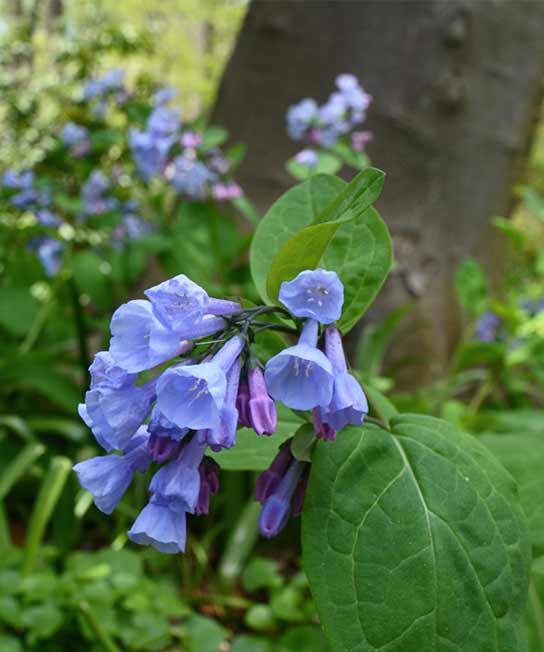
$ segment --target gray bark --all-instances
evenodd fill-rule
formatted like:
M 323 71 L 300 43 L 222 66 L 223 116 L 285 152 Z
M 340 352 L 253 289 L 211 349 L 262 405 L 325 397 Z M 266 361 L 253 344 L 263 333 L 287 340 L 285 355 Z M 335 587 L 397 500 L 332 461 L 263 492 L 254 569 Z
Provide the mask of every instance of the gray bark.
M 248 154 L 240 172 L 240 181 L 262 211 L 293 183 L 283 169 L 284 161 L 301 148 L 286 137 L 285 108 L 306 96 L 324 101 L 338 72 L 354 72 L 374 98 L 366 125 L 375 133 L 369 152 L 373 164 L 387 172 L 386 185 L 378 206 L 394 237 L 397 265 L 372 312 L 375 318 L 415 297 L 417 308 L 409 336 L 398 342 L 398 354 L 413 353 L 427 377 L 441 369 L 459 332 L 459 312 L 453 296 L 453 273 L 460 259 L 472 254 L 485 258 L 494 247 L 489 217 L 507 214 L 511 207 L 513 183 L 518 180 L 538 115 L 544 70 L 544 3 L 519 1 L 364 1 L 258 0 L 250 6 L 241 34 L 222 81 L 213 120 L 228 127 L 233 139 L 248 143 Z

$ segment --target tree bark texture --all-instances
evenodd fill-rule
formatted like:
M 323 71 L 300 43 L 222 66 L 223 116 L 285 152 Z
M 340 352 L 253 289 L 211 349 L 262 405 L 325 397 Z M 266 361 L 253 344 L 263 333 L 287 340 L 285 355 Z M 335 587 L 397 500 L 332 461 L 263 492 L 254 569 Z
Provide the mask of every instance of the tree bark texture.
M 301 147 L 287 138 L 285 123 L 286 107 L 308 96 L 324 101 L 332 89 L 336 74 L 353 72 L 374 98 L 366 124 L 375 134 L 368 151 L 374 165 L 387 172 L 386 186 L 377 205 L 394 236 L 396 267 L 370 316 L 378 318 L 394 307 L 416 299 L 410 330 L 397 342 L 395 358 L 407 354 L 420 366 L 417 381 L 441 371 L 459 334 L 460 316 L 453 292 L 453 276 L 460 259 L 473 254 L 489 262 L 495 239 L 488 222 L 491 216 L 507 214 L 511 208 L 513 184 L 519 177 L 539 113 L 544 69 L 544 2 L 435 0 L 419 1 L 379 0 L 257 0 L 252 3 L 221 84 L 212 120 L 229 128 L 232 138 L 248 144 L 248 155 L 240 171 L 240 182 L 263 212 L 293 182 L 284 170 L 284 162 Z

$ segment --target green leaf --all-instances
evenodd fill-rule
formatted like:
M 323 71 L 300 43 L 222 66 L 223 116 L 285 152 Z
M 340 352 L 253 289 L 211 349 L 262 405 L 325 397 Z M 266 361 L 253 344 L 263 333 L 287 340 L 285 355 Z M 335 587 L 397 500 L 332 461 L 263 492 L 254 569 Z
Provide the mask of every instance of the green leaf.
M 223 648 L 227 633 L 226 629 L 212 619 L 196 614 L 190 617 L 186 622 L 185 627 L 187 634 L 186 639 L 188 652 L 201 652 L 204 650 L 211 652 L 220 652 Z
M 541 420 L 541 432 L 537 434 L 522 431 L 510 434 L 484 434 L 479 438 L 492 452 L 512 475 L 518 484 L 521 504 L 528 519 L 533 547 L 534 556 L 544 555 L 544 477 L 542 471 L 544 467 L 544 426 Z
M 381 419 L 388 424 L 391 419 L 398 414 L 398 411 L 390 399 L 369 383 L 363 383 L 362 386 L 371 407 L 380 419 Z
M 471 317 L 475 317 L 482 311 L 489 294 L 486 276 L 485 272 L 481 264 L 476 259 L 466 259 L 458 267 L 455 280 L 458 299 Z
M 315 175 L 305 182 L 294 187 L 281 196 L 271 207 L 260 222 L 253 239 L 250 251 L 250 263 L 253 280 L 260 296 L 265 303 L 272 303 L 267 293 L 267 277 L 273 259 L 282 246 L 299 230 L 312 223 L 316 216 L 327 207 L 330 203 L 346 185 L 342 180 L 332 176 L 322 175 Z
M 375 209 L 370 208 L 349 222 L 341 225 L 325 252 L 322 262 L 324 268 L 336 270 L 344 286 L 344 304 L 341 318 L 338 323 L 339 329 L 345 334 L 355 325 L 370 306 L 385 281 L 393 263 L 393 252 L 391 240 L 387 227 Z
M 304 423 L 296 432 L 291 443 L 290 449 L 294 458 L 301 461 L 312 462 L 312 453 L 316 440 L 314 426 L 310 423 Z
M 243 635 L 235 638 L 230 649 L 233 652 L 273 652 L 272 642 L 267 640 L 267 639 L 255 636 Z
M 306 625 L 289 629 L 281 638 L 279 644 L 278 652 L 327 652 L 327 644 L 318 626 Z
M 438 419 L 416 415 L 402 415 L 392 419 L 392 433 L 373 425 L 344 429 L 334 445 L 321 441 L 316 448 L 303 515 L 302 534 L 304 565 L 331 652 L 420 652 L 453 651 L 487 652 L 494 650 L 522 651 L 523 618 L 528 585 L 529 547 L 525 520 L 517 502 L 515 483 L 485 447 L 471 436 Z
M 259 436 L 250 428 L 238 429 L 236 446 L 231 449 L 225 449 L 217 453 L 209 453 L 220 464 L 222 469 L 234 471 L 250 470 L 259 471 L 266 469 L 270 464 L 277 453 L 279 445 L 288 438 L 294 435 L 300 426 L 304 422 L 292 412 L 283 406 L 277 405 L 278 411 L 278 423 L 276 431 L 272 436 Z
M 279 571 L 279 563 L 273 560 L 260 557 L 254 557 L 245 568 L 241 579 L 244 590 L 250 593 L 254 592 L 260 589 L 279 589 L 283 584 L 283 579 Z
M 39 307 L 36 301 L 31 294 L 28 287 L 5 287 L 0 289 L 0 304 L 2 308 L 0 311 L 0 324 L 13 335 L 20 336 L 25 335 L 28 331 L 36 316 Z
M 29 443 L 22 449 L 3 471 L 0 477 L 0 501 L 2 501 L 19 479 L 45 451 L 45 447 L 39 443 Z
M 344 237 L 332 252 L 330 262 L 325 262 L 325 266 L 338 272 L 340 276 L 341 266 L 346 277 L 346 269 L 351 266 L 359 267 L 357 261 L 361 255 L 361 245 L 367 255 L 374 256 L 376 247 L 375 236 L 379 241 L 385 238 L 391 250 L 387 229 L 377 214 L 373 212 L 365 220 L 364 213 L 378 197 L 384 182 L 384 173 L 374 168 L 368 168 L 355 177 L 353 181 L 344 188 L 326 208 L 315 216 L 312 224 L 295 233 L 279 250 L 272 261 L 267 280 L 267 295 L 273 299 L 277 297 L 281 283 L 292 279 L 302 270 L 315 268 L 320 262 L 333 238 L 343 223 L 350 224 L 344 232 Z M 356 248 L 348 247 L 348 252 L 344 251 L 354 238 L 351 221 L 357 220 L 358 227 L 355 232 Z M 365 226 L 369 220 L 373 223 L 374 231 Z M 359 238 L 361 227 L 364 231 L 362 242 Z M 380 287 L 382 283 L 373 291 L 372 298 Z M 345 301 L 344 310 L 349 302 Z M 389 271 L 390 261 L 386 272 Z
M 316 174 L 335 174 L 341 169 L 342 163 L 336 156 L 326 153 L 319 153 L 317 164 L 311 167 L 298 163 L 295 156 L 286 162 L 286 170 L 295 178 L 299 180 L 305 180 Z

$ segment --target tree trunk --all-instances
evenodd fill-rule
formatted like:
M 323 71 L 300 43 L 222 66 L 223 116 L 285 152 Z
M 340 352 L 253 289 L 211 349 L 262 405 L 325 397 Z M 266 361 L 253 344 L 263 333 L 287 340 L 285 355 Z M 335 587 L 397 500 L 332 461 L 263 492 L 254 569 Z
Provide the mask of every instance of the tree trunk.
M 513 182 L 519 177 L 538 115 L 544 70 L 544 2 L 507 1 L 467 2 L 376 0 L 357 1 L 261 0 L 252 3 L 221 84 L 213 120 L 228 127 L 234 140 L 246 141 L 249 152 L 240 172 L 240 181 L 262 211 L 293 182 L 284 171 L 284 162 L 301 147 L 287 138 L 285 123 L 286 107 L 307 96 L 323 101 L 331 91 L 337 73 L 353 72 L 374 98 L 366 125 L 375 133 L 369 152 L 373 164 L 387 172 L 386 185 L 378 206 L 394 236 L 397 265 L 371 314 L 377 318 L 392 308 L 416 298 L 415 321 L 409 335 L 397 343 L 397 355 L 409 352 L 419 362 L 418 381 L 441 370 L 458 335 L 460 319 L 452 288 L 454 271 L 462 257 L 475 254 L 485 259 L 493 247 L 489 217 L 510 212 Z

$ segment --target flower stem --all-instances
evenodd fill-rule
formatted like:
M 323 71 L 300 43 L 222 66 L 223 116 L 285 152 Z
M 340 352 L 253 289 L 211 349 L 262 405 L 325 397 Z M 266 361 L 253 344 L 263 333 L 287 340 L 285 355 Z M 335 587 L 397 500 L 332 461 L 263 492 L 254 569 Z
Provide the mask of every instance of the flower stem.
M 88 369 L 89 365 L 89 354 L 87 340 L 87 331 L 85 321 L 85 316 L 80 301 L 80 291 L 75 281 L 72 276 L 68 282 L 71 295 L 73 311 L 74 323 L 76 330 L 78 345 L 80 365 L 83 376 L 84 386 L 88 385 L 90 378 Z

